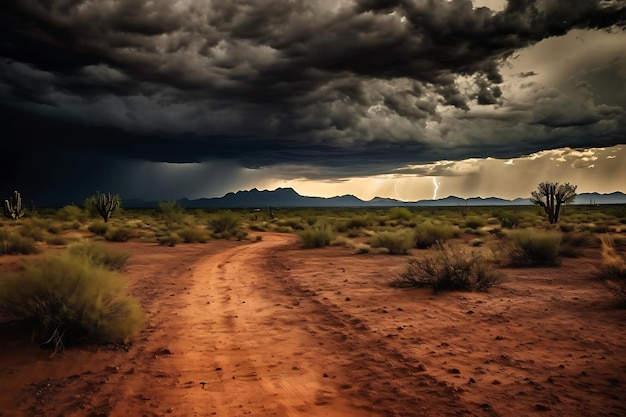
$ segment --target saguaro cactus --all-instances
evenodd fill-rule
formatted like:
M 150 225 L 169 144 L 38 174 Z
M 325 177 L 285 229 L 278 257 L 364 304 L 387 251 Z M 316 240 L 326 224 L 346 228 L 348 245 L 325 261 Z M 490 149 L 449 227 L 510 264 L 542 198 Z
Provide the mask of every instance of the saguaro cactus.
M 21 195 L 18 191 L 14 191 L 13 196 L 5 200 L 4 201 L 4 213 L 6 217 L 14 219 L 18 219 L 22 217 L 25 212 L 22 205 L 22 200 Z
M 93 197 L 93 203 L 101 217 L 103 218 L 104 222 L 108 222 L 108 220 L 114 211 L 118 208 L 120 203 L 120 199 L 118 195 L 113 195 L 110 193 L 105 194 L 98 191 Z

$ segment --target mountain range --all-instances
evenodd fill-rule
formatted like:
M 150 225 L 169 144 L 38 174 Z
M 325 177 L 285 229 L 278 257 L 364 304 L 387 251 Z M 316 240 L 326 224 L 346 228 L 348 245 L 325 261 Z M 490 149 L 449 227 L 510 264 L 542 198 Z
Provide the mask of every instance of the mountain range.
M 292 188 L 279 188 L 272 191 L 255 189 L 226 194 L 222 197 L 196 199 L 192 200 L 184 198 L 176 201 L 182 206 L 188 208 L 247 208 L 280 207 L 380 207 L 407 206 L 427 207 L 442 206 L 496 206 L 519 205 L 531 205 L 528 198 L 520 198 L 509 200 L 493 197 L 486 198 L 476 197 L 466 199 L 454 196 L 433 200 L 423 200 L 408 202 L 387 198 L 376 197 L 370 200 L 362 200 L 353 195 L 346 195 L 327 198 L 303 196 L 299 194 Z M 578 194 L 573 204 L 626 204 L 626 194 L 619 192 L 614 192 L 609 194 L 589 193 Z M 123 201 L 124 207 L 131 208 L 135 207 L 148 208 L 158 206 L 158 202 L 138 199 L 127 199 Z

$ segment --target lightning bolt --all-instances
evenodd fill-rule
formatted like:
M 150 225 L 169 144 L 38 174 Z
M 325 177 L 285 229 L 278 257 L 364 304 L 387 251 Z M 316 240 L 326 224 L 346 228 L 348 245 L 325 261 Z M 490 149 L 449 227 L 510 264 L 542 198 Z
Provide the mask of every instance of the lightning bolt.
M 439 184 L 437 182 L 437 178 L 435 177 L 431 178 L 433 179 L 434 191 L 432 199 L 435 200 L 437 195 L 437 192 L 439 188 Z
M 400 199 L 399 198 L 399 195 L 397 190 L 398 180 L 395 180 L 394 185 L 394 191 L 396 198 Z

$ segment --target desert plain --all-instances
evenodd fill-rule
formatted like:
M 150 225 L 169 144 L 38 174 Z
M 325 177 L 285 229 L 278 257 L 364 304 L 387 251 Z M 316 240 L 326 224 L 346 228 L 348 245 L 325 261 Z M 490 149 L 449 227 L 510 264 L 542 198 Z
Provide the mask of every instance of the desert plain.
M 180 243 L 170 246 L 139 238 L 105 243 L 131 255 L 122 270 L 131 294 L 139 299 L 146 319 L 140 333 L 124 343 L 72 345 L 55 354 L 32 339 L 30 329 L 6 322 L 0 326 L 0 417 L 41 416 L 92 417 L 111 416 L 391 416 L 626 416 L 626 312 L 594 275 L 603 258 L 598 246 L 583 247 L 575 257 L 563 257 L 558 266 L 513 267 L 504 263 L 495 267 L 506 279 L 485 291 L 440 291 L 391 285 L 407 267 L 407 259 L 432 255 L 433 249 L 410 249 L 407 255 L 390 255 L 375 250 L 359 252 L 346 243 L 306 249 L 297 234 L 250 229 L 248 239 L 211 239 L 204 243 Z M 19 270 L 21 259 L 41 255 L 1 255 L 1 273 Z M 449 240 L 450 245 L 471 249 L 476 235 L 460 233 Z M 65 232 L 88 240 L 95 237 L 81 228 Z M 63 250 L 64 245 L 47 245 L 45 252 Z M 352 233 L 355 240 L 368 241 L 365 234 Z

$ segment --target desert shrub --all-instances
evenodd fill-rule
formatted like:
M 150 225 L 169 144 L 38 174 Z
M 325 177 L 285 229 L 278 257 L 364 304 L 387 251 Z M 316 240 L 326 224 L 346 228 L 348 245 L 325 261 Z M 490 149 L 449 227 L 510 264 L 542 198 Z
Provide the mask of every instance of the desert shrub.
M 62 246 L 68 244 L 69 240 L 65 237 L 60 235 L 53 235 L 45 239 L 45 242 L 51 245 L 60 246 Z
M 609 239 L 603 237 L 602 242 L 602 262 L 598 268 L 597 275 L 600 280 L 612 294 L 616 297 L 621 305 L 626 305 L 626 257 L 617 252 Z
M 131 229 L 124 227 L 115 227 L 109 229 L 104 236 L 106 240 L 116 242 L 125 242 L 129 240 L 129 239 L 133 237 L 133 232 Z
M 347 220 L 346 224 L 346 228 L 349 229 L 355 229 L 366 228 L 369 226 L 370 222 L 367 216 L 355 216 Z
M 353 245 L 353 242 L 349 239 L 348 238 L 341 235 L 338 236 L 337 236 L 331 241 L 330 245 L 333 246 L 340 246 L 349 247 Z
M 577 227 L 573 224 L 569 223 L 560 223 L 559 226 L 559 228 L 562 232 L 567 233 L 573 232 L 576 228 Z
M 561 240 L 561 232 L 540 231 L 529 229 L 525 229 L 512 232 L 508 234 L 508 239 L 510 246 L 510 253 L 509 253 L 511 264 L 515 266 L 555 266 L 559 264 L 559 255 Z
M 297 218 L 292 218 L 288 219 L 283 219 L 279 220 L 276 224 L 279 226 L 286 226 L 290 227 L 294 230 L 303 230 L 307 227 L 306 223 Z
M 388 249 L 390 254 L 407 254 L 409 249 L 411 249 L 414 245 L 413 233 L 408 228 L 396 231 L 385 231 L 379 232 L 372 236 L 370 242 L 371 246 L 379 248 L 382 247 Z
M 371 248 L 370 245 L 366 244 L 358 244 L 355 248 L 354 254 L 364 254 L 369 253 Z
M 511 211 L 506 211 L 502 212 L 498 212 L 494 217 L 499 218 L 500 222 L 502 228 L 515 228 L 519 226 L 522 221 L 522 217 L 519 213 Z
M 475 252 L 468 253 L 452 249 L 449 245 L 437 244 L 437 253 L 433 256 L 411 259 L 406 270 L 402 273 L 399 280 L 393 284 L 401 286 L 432 287 L 435 293 L 446 290 L 457 290 L 484 291 L 502 281 L 503 275 L 494 270 L 486 260 L 479 254 Z
M 560 255 L 573 258 L 578 257 L 582 255 L 582 249 L 587 248 L 596 248 L 600 246 L 600 239 L 591 233 L 587 232 L 583 232 L 581 233 L 565 233 L 562 235 L 559 253 Z
M 470 216 L 472 217 L 467 217 L 464 222 L 466 227 L 473 229 L 477 229 L 485 226 L 487 221 L 483 218 L 478 216 Z
M 131 254 L 113 248 L 102 242 L 85 241 L 71 245 L 68 249 L 68 253 L 74 257 L 86 260 L 95 266 L 103 267 L 110 270 L 120 270 L 126 263 Z
M 209 219 L 209 225 L 218 236 L 227 237 L 233 236 L 237 232 L 241 225 L 241 220 L 239 216 L 235 213 L 229 210 L 225 210 L 217 213 Z
M 413 217 L 413 213 L 408 208 L 404 207 L 394 207 L 389 210 L 388 215 L 390 219 L 397 220 L 401 220 L 408 221 L 412 219 Z
M 248 226 L 251 231 L 262 232 L 267 231 L 267 228 L 262 224 L 254 223 L 252 223 Z
M 109 227 L 108 224 L 102 221 L 96 221 L 94 222 L 88 226 L 88 230 L 98 236 L 104 236 L 107 232 Z
M 177 234 L 173 233 L 170 234 L 165 236 L 158 237 L 158 243 L 163 246 L 166 246 L 173 247 L 177 244 L 181 242 L 182 240 Z
M 245 240 L 248 239 L 248 233 L 247 231 L 242 229 L 238 229 L 234 234 L 234 237 L 239 241 Z
M 210 239 L 209 233 L 205 230 L 194 228 L 185 228 L 177 232 L 181 239 L 186 243 L 205 243 Z
M 178 202 L 174 200 L 162 202 L 158 203 L 158 214 L 161 219 L 165 221 L 167 228 L 171 227 L 176 224 L 180 224 L 184 221 L 185 217 L 185 208 L 181 206 Z
M 55 340 L 57 347 L 64 341 L 88 340 L 93 341 L 118 342 L 125 340 L 138 332 L 143 322 L 143 315 L 138 301 L 126 294 L 125 282 L 118 273 L 92 264 L 86 259 L 67 253 L 50 255 L 36 261 L 25 263 L 23 272 L 10 274 L 0 281 L 0 313 L 7 318 L 32 324 L 41 340 Z
M 469 242 L 471 246 L 478 247 L 483 246 L 485 242 L 484 239 L 480 238 L 474 238 Z
M 68 205 L 56 210 L 55 217 L 59 220 L 65 222 L 71 222 L 79 220 L 85 220 L 86 214 L 80 207 L 73 205 Z
M 45 229 L 41 225 L 31 222 L 26 222 L 19 227 L 18 231 L 21 236 L 28 238 L 32 238 L 33 240 L 41 242 L 45 240 Z
M 0 230 L 0 255 L 9 254 L 29 254 L 38 253 L 39 251 L 35 245 L 35 241 L 31 238 L 22 236 L 22 235 L 4 230 Z
M 333 239 L 335 235 L 332 227 L 328 224 L 314 226 L 299 232 L 298 235 L 302 241 L 305 247 L 312 248 L 316 248 L 325 246 L 329 245 Z
M 458 234 L 458 230 L 451 226 L 426 222 L 417 226 L 415 230 L 414 237 L 415 247 L 422 249 L 428 248 L 438 242 L 442 243 Z

